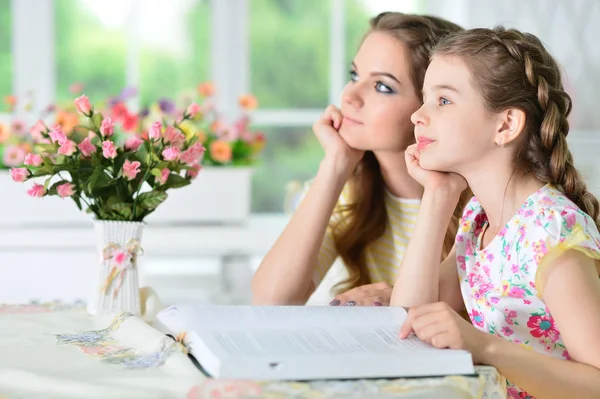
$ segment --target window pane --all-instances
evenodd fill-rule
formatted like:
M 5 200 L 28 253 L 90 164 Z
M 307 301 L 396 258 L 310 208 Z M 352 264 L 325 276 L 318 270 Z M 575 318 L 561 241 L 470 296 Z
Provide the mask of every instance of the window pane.
M 153 0 L 144 4 L 140 11 L 140 90 L 142 104 L 147 104 L 164 97 L 174 98 L 182 92 L 193 89 L 200 83 L 209 79 L 210 53 L 210 0 L 172 0 L 168 2 Z
M 251 64 L 250 78 L 251 90 L 258 98 L 262 108 L 322 108 L 328 104 L 328 60 L 330 8 L 329 1 L 319 0 L 250 0 L 250 42 Z
M 287 184 L 295 180 L 303 183 L 313 178 L 317 171 L 320 162 L 324 154 L 322 148 L 309 127 L 269 127 L 256 129 L 264 132 L 267 139 L 267 145 L 261 163 L 257 166 L 253 180 L 253 191 L 252 212 L 283 212 L 286 189 Z
M 86 94 L 94 104 L 117 94 L 124 88 L 126 72 L 126 45 L 125 22 L 131 7 L 131 1 L 123 0 L 105 0 L 101 1 L 89 0 L 54 0 L 56 24 L 56 42 L 57 96 L 59 101 L 67 101 L 72 99 L 73 95 L 69 90 L 69 86 L 74 83 L 82 83 Z
M 11 5 L 10 6 L 11 0 L 0 0 L 0 101 L 6 96 L 12 94 L 12 68 L 11 45 L 12 30 Z
M 369 30 L 369 19 L 375 16 L 382 12 L 391 11 L 409 13 L 420 13 L 424 8 L 425 4 L 425 0 L 406 0 L 400 1 L 378 0 L 344 0 L 345 7 L 346 29 L 346 56 L 348 68 L 349 67 L 357 51 L 364 34 Z

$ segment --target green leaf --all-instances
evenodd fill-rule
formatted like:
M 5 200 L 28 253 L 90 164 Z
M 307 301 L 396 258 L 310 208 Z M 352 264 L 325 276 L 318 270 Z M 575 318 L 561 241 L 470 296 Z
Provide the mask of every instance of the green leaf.
M 39 177 L 51 175 L 53 174 L 52 172 L 48 172 L 45 168 L 41 168 L 37 170 L 30 176 L 33 177 Z
M 133 216 L 132 207 L 132 205 L 127 203 L 115 203 L 117 204 L 112 204 L 109 208 L 114 211 L 115 211 L 123 217 L 128 220 L 131 220 Z
M 95 112 L 92 117 L 92 120 L 95 126 L 95 129 L 93 130 L 99 130 L 103 120 L 104 119 L 102 114 L 98 112 Z
M 117 155 L 117 156 L 114 161 L 114 166 L 113 173 L 114 171 L 114 176 L 118 176 L 122 174 L 122 168 L 124 163 L 127 158 L 127 154 L 122 152 Z
M 49 185 L 52 178 L 53 177 L 49 177 L 48 180 L 47 178 L 44 184 L 44 189 L 47 193 Z
M 162 176 L 161 169 L 157 168 L 153 168 L 150 173 L 157 178 L 160 178 Z
M 34 147 L 34 152 L 39 154 L 46 153 L 56 153 L 58 147 L 54 144 L 36 144 Z
M 166 200 L 168 196 L 167 193 L 160 191 L 156 191 L 152 191 L 146 192 L 139 195 L 137 199 L 139 206 L 148 210 L 152 210 L 157 208 L 160 204 Z
M 79 195 L 76 194 L 72 196 L 72 198 L 79 210 L 82 210 L 81 200 Z
M 158 188 L 162 191 L 166 191 L 167 189 L 184 187 L 190 184 L 191 180 L 188 178 L 183 177 L 177 174 L 170 174 L 168 178 L 166 183 Z

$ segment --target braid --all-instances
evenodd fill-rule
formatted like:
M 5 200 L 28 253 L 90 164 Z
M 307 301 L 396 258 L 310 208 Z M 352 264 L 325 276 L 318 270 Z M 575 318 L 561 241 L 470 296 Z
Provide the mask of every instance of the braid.
M 516 166 L 527 172 L 533 172 L 540 181 L 554 185 L 581 209 L 594 219 L 596 226 L 600 228 L 599 214 L 600 208 L 598 201 L 588 190 L 585 182 L 575 167 L 566 139 L 569 131 L 568 116 L 572 107 L 571 97 L 564 91 L 559 66 L 536 36 L 512 29 L 508 30 L 500 27 L 493 29 L 475 29 L 454 35 L 436 48 L 436 53 L 462 56 L 475 73 L 474 78 L 485 100 L 487 108 L 496 113 L 509 108 L 519 108 L 526 113 L 524 145 L 519 146 L 515 158 Z

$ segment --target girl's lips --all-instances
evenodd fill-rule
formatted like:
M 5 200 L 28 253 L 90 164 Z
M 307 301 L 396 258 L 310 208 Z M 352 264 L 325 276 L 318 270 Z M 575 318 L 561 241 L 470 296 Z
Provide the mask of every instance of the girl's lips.
M 419 137 L 417 140 L 418 145 L 417 146 L 418 149 L 420 150 L 424 149 L 435 141 L 436 140 L 431 139 L 427 137 Z

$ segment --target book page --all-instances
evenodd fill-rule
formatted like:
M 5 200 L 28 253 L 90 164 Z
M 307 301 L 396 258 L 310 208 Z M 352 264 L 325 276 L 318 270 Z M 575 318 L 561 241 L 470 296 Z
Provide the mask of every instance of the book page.
M 196 332 L 198 339 L 212 351 L 214 355 L 222 360 L 229 358 L 269 358 L 276 357 L 288 359 L 299 356 L 320 355 L 329 356 L 333 355 L 388 354 L 393 353 L 409 355 L 417 352 L 442 354 L 454 351 L 436 349 L 414 337 L 402 340 L 398 337 L 399 326 L 381 327 L 371 328 L 367 327 L 337 328 L 328 329 L 318 328 L 291 330 L 276 330 L 256 329 L 243 331 L 239 330 L 204 330 Z
M 401 326 L 406 318 L 406 311 L 400 307 L 337 307 L 325 306 L 321 307 L 313 306 L 174 306 L 163 311 L 157 318 L 167 324 L 177 324 L 179 329 L 183 328 L 196 331 L 204 329 L 286 329 L 331 327 L 376 326 Z

